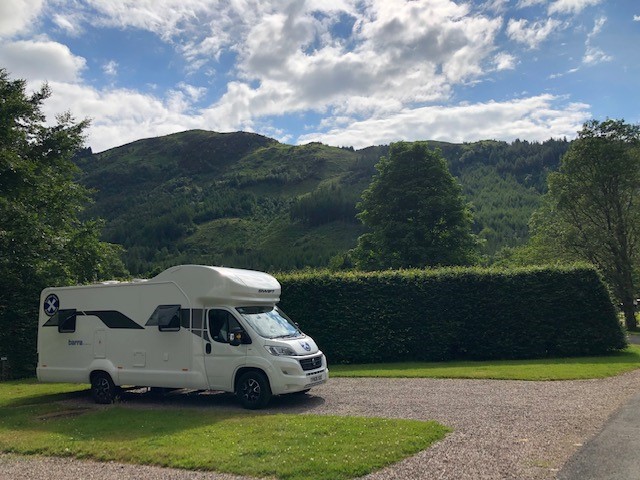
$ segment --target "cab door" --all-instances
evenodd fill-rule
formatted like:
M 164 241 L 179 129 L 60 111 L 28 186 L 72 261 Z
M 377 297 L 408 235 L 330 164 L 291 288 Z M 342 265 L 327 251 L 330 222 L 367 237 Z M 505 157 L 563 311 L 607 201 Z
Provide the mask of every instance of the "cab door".
M 231 345 L 229 341 L 229 333 L 241 328 L 245 338 L 249 339 L 238 321 L 229 310 L 221 309 L 210 309 L 207 313 L 206 321 L 209 337 L 205 344 L 205 365 L 208 382 L 211 389 L 218 390 L 233 391 L 233 377 L 235 371 L 246 363 L 247 344 Z

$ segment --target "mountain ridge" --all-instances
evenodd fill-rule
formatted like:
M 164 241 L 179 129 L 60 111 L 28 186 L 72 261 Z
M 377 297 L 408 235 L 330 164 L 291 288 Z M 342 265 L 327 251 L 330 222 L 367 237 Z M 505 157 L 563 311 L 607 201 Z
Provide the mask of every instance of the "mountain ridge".
M 204 263 L 274 270 L 327 266 L 331 258 L 353 247 L 364 229 L 355 218 L 355 206 L 374 173 L 377 160 L 388 153 L 388 145 L 372 146 L 359 150 L 348 147 L 333 147 L 314 142 L 304 145 L 288 145 L 258 134 L 246 132 L 219 133 L 202 130 L 191 130 L 159 137 L 143 139 L 96 154 L 86 150 L 75 159 L 81 171 L 79 181 L 95 191 L 95 202 L 86 209 L 85 216 L 105 218 L 104 239 L 126 247 L 125 260 L 132 274 L 143 274 L 177 263 Z M 569 143 L 565 140 L 550 140 L 540 143 L 517 141 L 509 143 L 492 140 L 461 144 L 427 141 L 431 147 L 440 149 L 474 207 L 476 218 L 475 230 L 485 242 L 485 254 L 490 256 L 503 246 L 516 245 L 526 240 L 528 219 L 546 186 L 546 174 L 556 168 Z

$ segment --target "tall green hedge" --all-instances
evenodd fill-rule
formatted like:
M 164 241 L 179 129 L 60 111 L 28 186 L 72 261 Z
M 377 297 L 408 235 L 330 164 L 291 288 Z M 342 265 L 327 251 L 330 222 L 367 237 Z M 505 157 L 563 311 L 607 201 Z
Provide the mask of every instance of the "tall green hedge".
M 594 269 L 583 266 L 553 268 L 532 268 L 508 271 L 467 268 L 351 273 L 313 272 L 279 275 L 282 286 L 281 307 L 315 340 L 331 362 L 348 363 L 465 359 L 514 359 L 601 354 L 625 347 L 626 341 L 609 294 L 599 275 Z

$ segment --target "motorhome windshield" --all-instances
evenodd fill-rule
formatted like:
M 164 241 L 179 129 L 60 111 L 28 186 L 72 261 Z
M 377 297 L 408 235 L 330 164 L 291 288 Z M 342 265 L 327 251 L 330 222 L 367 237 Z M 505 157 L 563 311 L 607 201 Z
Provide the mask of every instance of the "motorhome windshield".
M 238 307 L 237 310 L 252 328 L 262 337 L 271 339 L 278 338 L 293 338 L 303 336 L 303 334 L 283 312 L 277 308 L 271 307 L 255 307 Z

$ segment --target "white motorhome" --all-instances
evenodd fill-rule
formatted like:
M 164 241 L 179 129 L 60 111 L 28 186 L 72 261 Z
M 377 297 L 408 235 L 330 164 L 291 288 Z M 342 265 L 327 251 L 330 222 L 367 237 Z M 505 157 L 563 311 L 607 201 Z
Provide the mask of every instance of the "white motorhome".
M 128 282 L 106 282 L 94 285 L 48 288 L 42 291 L 38 331 L 38 379 L 43 382 L 90 383 L 93 397 L 97 403 L 112 403 L 120 386 L 126 385 L 165 388 L 181 388 L 235 392 L 245 408 L 260 408 L 267 404 L 272 395 L 304 392 L 328 380 L 327 360 L 313 340 L 302 332 L 276 305 L 280 298 L 281 286 L 275 278 L 265 273 L 247 270 L 197 265 L 184 265 L 168 269 L 151 279 Z

